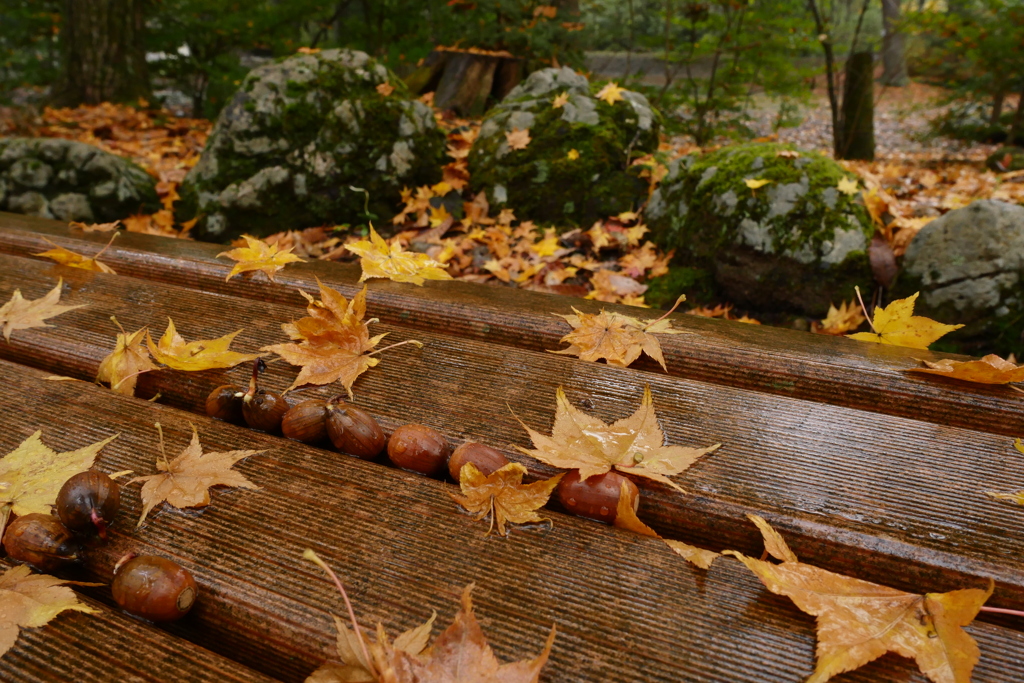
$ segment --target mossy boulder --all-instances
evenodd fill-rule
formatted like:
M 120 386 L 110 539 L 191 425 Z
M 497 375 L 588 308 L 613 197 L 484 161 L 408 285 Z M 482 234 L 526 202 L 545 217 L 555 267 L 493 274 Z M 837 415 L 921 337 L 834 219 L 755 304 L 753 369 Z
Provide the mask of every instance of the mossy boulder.
M 111 221 L 121 219 L 138 212 L 151 213 L 160 209 L 154 178 L 144 170 L 127 159 L 111 154 L 91 145 L 58 138 L 1 138 L 0 143 L 0 210 L 66 221 Z
M 559 226 L 588 225 L 595 220 L 634 208 L 647 196 L 648 184 L 631 161 L 657 148 L 660 116 L 642 94 L 622 90 L 622 99 L 611 104 L 596 98 L 597 88 L 581 75 L 566 67 L 534 71 L 487 114 L 468 158 L 473 192 L 485 190 L 492 206 L 513 208 L 518 217 Z M 524 149 L 511 149 L 507 135 L 517 130 L 528 131 L 530 141 Z M 554 106 L 555 98 L 564 94 L 568 99 L 559 107 Z
M 986 159 L 986 166 L 992 170 L 1000 173 L 1020 170 L 1024 170 L 1024 148 L 1012 146 L 1006 146 L 997 150 Z
M 672 162 L 669 171 L 651 197 L 644 215 L 655 239 L 662 247 L 676 249 L 678 264 L 710 270 L 722 295 L 733 303 L 758 310 L 823 315 L 831 303 L 854 296 L 854 285 L 869 285 L 872 278 L 866 250 L 874 229 L 864 208 L 855 196 L 839 191 L 839 180 L 856 178 L 837 163 L 823 155 L 773 143 L 750 143 L 727 147 L 707 155 L 690 155 Z M 752 189 L 745 181 L 770 181 Z
M 244 232 L 260 236 L 287 229 L 366 220 L 365 203 L 369 192 L 369 213 L 384 221 L 397 212 L 402 187 L 436 183 L 441 177 L 445 140 L 428 105 L 409 99 L 407 89 L 397 77 L 363 52 L 333 49 L 311 54 L 300 54 L 256 68 L 247 75 L 237 93 L 220 114 L 198 164 L 190 171 L 183 184 L 177 219 L 201 218 L 193 232 L 201 238 L 225 242 Z

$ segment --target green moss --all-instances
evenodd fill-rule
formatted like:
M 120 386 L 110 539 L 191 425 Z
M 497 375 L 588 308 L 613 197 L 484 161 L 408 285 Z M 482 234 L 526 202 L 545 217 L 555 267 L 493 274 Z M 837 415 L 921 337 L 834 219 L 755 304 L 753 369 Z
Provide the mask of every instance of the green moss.
M 652 279 L 647 283 L 648 287 L 644 295 L 645 302 L 656 308 L 669 308 L 681 294 L 686 294 L 689 301 L 703 302 L 709 298 L 713 287 L 710 274 L 706 270 L 681 266 L 670 267 L 668 274 Z

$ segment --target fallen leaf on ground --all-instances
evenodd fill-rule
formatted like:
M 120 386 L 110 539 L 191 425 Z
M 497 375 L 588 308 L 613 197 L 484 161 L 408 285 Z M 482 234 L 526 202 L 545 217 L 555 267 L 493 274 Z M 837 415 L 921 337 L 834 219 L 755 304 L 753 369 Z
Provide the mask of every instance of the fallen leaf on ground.
M 69 610 L 87 613 L 98 613 L 99 611 L 79 601 L 75 592 L 64 584 L 69 581 L 44 574 L 32 574 L 28 565 L 20 565 L 6 570 L 0 577 L 0 657 L 13 647 L 22 628 L 35 628 L 44 626 L 60 613 Z
M 747 187 L 753 190 L 758 189 L 772 182 L 771 180 L 767 179 L 746 179 L 744 182 Z
M 560 108 L 569 102 L 569 95 L 567 91 L 563 91 L 554 97 L 552 103 L 552 108 Z
M 387 97 L 394 91 L 394 87 L 387 82 L 376 85 L 376 91 L 383 96 Z
M 1019 505 L 1024 505 L 1024 489 L 1013 493 L 987 492 L 985 493 L 993 499 L 1002 500 L 1007 500 Z M 1015 449 L 1024 455 L 1024 442 L 1019 438 L 1017 438 L 1014 444 Z
M 398 282 L 410 282 L 417 285 L 422 285 L 425 279 L 438 280 L 448 280 L 452 279 L 445 269 L 445 265 L 432 259 L 427 254 L 404 251 L 397 239 L 390 245 L 370 226 L 369 240 L 364 240 L 345 245 L 346 249 L 359 256 L 362 270 L 360 282 L 373 278 L 386 278 Z
M 837 185 L 838 191 L 848 196 L 856 195 L 860 191 L 857 179 L 855 178 L 845 177 L 840 179 Z
M 159 369 L 151 360 L 147 348 L 142 346 L 143 339 L 148 333 L 148 327 L 143 327 L 129 336 L 120 325 L 114 316 L 110 317 L 121 330 L 116 339 L 115 349 L 101 362 L 97 375 L 97 381 L 108 383 L 113 392 L 133 397 L 139 374 Z
M 520 463 L 509 463 L 489 475 L 485 475 L 472 463 L 466 463 L 461 469 L 459 479 L 462 495 L 450 494 L 454 500 L 468 512 L 477 514 L 477 519 L 490 518 L 489 536 L 495 527 L 500 535 L 507 536 L 506 524 L 521 524 L 538 523 L 544 521 L 535 511 L 545 505 L 564 474 L 559 474 L 549 479 L 526 484 L 521 483 L 527 471 Z
M 504 133 L 508 144 L 510 150 L 519 150 L 526 149 L 532 141 L 528 129 L 513 129 L 512 131 Z
M 963 325 L 946 325 L 922 316 L 912 316 L 918 292 L 909 297 L 891 302 L 887 307 L 875 307 L 872 325 L 873 332 L 864 332 L 847 335 L 849 338 L 861 341 L 923 349 L 927 349 L 929 345 L 946 334 L 963 327 Z
M 113 232 L 110 241 L 98 252 L 90 258 L 54 244 L 54 249 L 32 255 L 51 259 L 59 264 L 88 271 L 116 274 L 114 270 L 105 264 L 97 260 L 111 245 L 118 232 Z M 44 237 L 47 242 L 54 243 Z
M 614 105 L 615 103 L 624 99 L 622 94 L 626 90 L 620 87 L 614 82 L 609 82 L 597 93 L 596 97 L 599 99 L 604 101 L 610 105 Z
M 195 426 L 192 424 L 192 438 L 190 444 L 173 460 L 169 462 L 164 451 L 162 430 L 158 423 L 157 427 L 160 432 L 160 447 L 162 459 L 156 460 L 156 468 L 163 473 L 133 478 L 126 485 L 144 481 L 140 495 L 143 505 L 143 510 L 137 526 L 141 526 L 150 511 L 163 501 L 176 508 L 205 507 L 211 502 L 209 489 L 214 486 L 220 486 L 253 489 L 259 488 L 238 471 L 232 469 L 237 462 L 247 457 L 265 452 L 265 450 L 255 450 L 203 453 Z
M 0 534 L 2 534 L 10 514 L 23 515 L 34 513 L 49 514 L 58 492 L 67 479 L 92 467 L 96 456 L 103 447 L 115 439 L 117 435 L 72 451 L 57 453 L 41 442 L 41 431 L 37 431 L 22 442 L 16 449 L 0 459 Z
M 832 335 L 843 335 L 856 329 L 866 320 L 859 305 L 852 301 L 850 302 L 842 302 L 838 309 L 831 303 L 825 319 L 822 320 L 820 326 L 815 326 L 814 332 Z
M 575 148 L 568 150 L 567 157 L 568 160 L 573 161 L 579 159 L 580 155 L 578 151 Z
M 274 281 L 274 273 L 282 269 L 289 263 L 305 261 L 291 252 L 292 248 L 281 249 L 249 235 L 242 235 L 248 245 L 219 253 L 216 258 L 224 256 L 237 262 L 226 277 L 226 282 L 239 273 L 252 272 L 264 272 L 270 280 Z
M 979 360 L 965 361 L 956 361 L 949 359 L 943 359 L 937 362 L 922 361 L 928 368 L 913 368 L 906 371 L 939 375 L 968 382 L 987 384 L 1004 384 L 1024 381 L 1024 366 L 1018 366 L 994 354 L 989 354 Z
M 911 594 L 800 563 L 781 538 L 764 520 L 759 520 L 767 551 L 783 562 L 778 564 L 747 557 L 735 551 L 728 551 L 756 574 L 771 592 L 790 597 L 800 610 L 817 617 L 817 666 L 807 683 L 823 683 L 838 674 L 856 669 L 890 651 L 915 660 L 922 673 L 936 683 L 969 683 L 972 670 L 981 654 L 977 644 L 962 628 L 972 621 L 993 590 L 967 589 L 945 593 Z
M 43 297 L 35 300 L 27 300 L 22 297 L 19 288 L 15 290 L 10 300 L 0 307 L 0 328 L 6 341 L 9 342 L 12 331 L 40 327 L 55 327 L 44 322 L 47 319 L 86 305 L 59 305 L 59 300 L 62 288 L 62 278 L 60 278 L 57 285 Z
M 309 315 L 293 323 L 284 323 L 281 328 L 293 341 L 300 342 L 265 346 L 260 350 L 276 353 L 291 364 L 302 368 L 289 390 L 307 384 L 328 384 L 340 380 L 351 398 L 352 385 L 359 375 L 380 362 L 374 355 L 384 350 L 371 351 L 388 332 L 370 338 L 367 323 L 363 320 L 366 310 L 366 286 L 348 302 L 342 294 L 318 281 L 321 300 L 317 300 L 304 292 L 299 291 L 308 301 L 307 311 Z M 422 347 L 421 342 L 408 340 L 399 344 L 409 343 Z
M 646 536 L 659 539 L 666 543 L 672 550 L 689 562 L 703 569 L 708 569 L 720 553 L 707 550 L 676 540 L 663 538 L 638 518 L 634 507 L 640 498 L 632 500 L 627 486 L 624 482 L 621 487 L 613 526 L 634 532 Z
M 120 224 L 120 220 L 115 220 L 117 221 L 100 224 L 88 224 L 81 222 L 73 221 L 69 223 L 69 228 L 82 230 L 85 232 L 108 232 L 117 228 Z
M 777 157 L 791 159 L 795 159 L 800 157 L 800 152 L 793 150 L 780 150 L 776 155 Z
M 549 352 L 557 354 L 578 356 L 581 360 L 595 362 L 603 358 L 610 366 L 627 367 L 644 352 L 659 363 L 666 372 L 667 370 L 661 346 L 654 334 L 686 334 L 682 331 L 673 329 L 667 317 L 685 299 L 685 295 L 679 297 L 672 309 L 659 318 L 642 321 L 622 314 L 602 310 L 600 314 L 586 314 L 572 307 L 574 315 L 554 314 L 565 319 L 574 330 L 561 338 L 560 342 L 571 344 L 568 348 Z
M 520 421 L 536 447 L 532 450 L 516 446 L 520 451 L 552 466 L 564 469 L 579 469 L 581 481 L 614 469 L 662 482 L 682 492 L 680 487 L 665 476 L 681 473 L 701 457 L 717 449 L 721 444 L 702 449 L 663 445 L 664 436 L 658 424 L 649 387 L 645 387 L 641 405 L 635 413 L 610 425 L 579 410 L 570 404 L 560 386 L 556 394 L 557 407 L 551 437 L 543 436 Z
M 173 369 L 185 371 L 198 371 L 221 368 L 230 368 L 241 363 L 254 360 L 258 354 L 245 354 L 228 350 L 232 341 L 242 330 L 237 331 L 216 339 L 187 342 L 178 334 L 172 319 L 168 317 L 168 325 L 158 344 L 154 344 L 147 327 L 146 331 L 147 345 L 155 361 Z
M 662 539 L 674 552 L 689 562 L 703 569 L 709 569 L 716 558 L 721 557 L 720 553 L 715 552 L 694 546 L 681 541 L 670 539 Z

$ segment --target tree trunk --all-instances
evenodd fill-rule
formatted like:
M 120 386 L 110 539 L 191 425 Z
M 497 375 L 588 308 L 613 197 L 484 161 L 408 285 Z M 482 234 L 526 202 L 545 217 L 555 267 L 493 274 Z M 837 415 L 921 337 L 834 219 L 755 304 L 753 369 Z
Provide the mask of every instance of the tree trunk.
M 882 0 L 883 20 L 884 32 L 882 50 L 884 69 L 881 84 L 888 86 L 905 86 L 908 82 L 907 66 L 905 56 L 905 34 L 897 28 L 900 18 L 900 0 Z
M 1000 124 L 1001 115 L 1005 99 L 1005 88 L 1000 87 L 996 92 L 993 99 L 992 112 L 990 118 L 990 126 L 994 128 Z
M 874 160 L 873 109 L 873 57 L 870 51 L 854 53 L 847 62 L 842 107 L 840 146 L 837 150 L 837 157 L 843 159 Z
M 1014 117 L 1009 134 L 1008 144 L 1013 145 L 1024 145 L 1024 89 L 1021 90 L 1018 102 Z
M 64 72 L 55 96 L 56 103 L 68 106 L 83 104 L 95 104 L 105 101 L 125 101 L 150 95 L 150 91 L 143 42 L 145 0 L 65 0 L 62 33 Z

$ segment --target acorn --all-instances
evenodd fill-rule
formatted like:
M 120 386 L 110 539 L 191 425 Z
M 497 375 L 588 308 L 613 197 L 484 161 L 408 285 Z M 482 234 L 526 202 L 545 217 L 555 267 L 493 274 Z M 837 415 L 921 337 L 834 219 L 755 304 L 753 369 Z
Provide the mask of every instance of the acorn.
M 392 434 L 387 444 L 389 458 L 398 467 L 431 476 L 439 473 L 448 459 L 451 449 L 444 436 L 439 432 L 424 425 L 408 424 L 400 427 Z
M 78 546 L 70 530 L 63 526 L 58 518 L 51 515 L 33 513 L 19 517 L 9 524 L 3 536 L 3 544 L 10 558 L 20 562 L 31 564 L 42 572 L 52 572 L 77 561 Z
M 114 570 L 115 575 L 111 587 L 114 599 L 123 610 L 139 617 L 159 622 L 176 620 L 188 613 L 197 598 L 197 584 L 190 573 L 172 560 L 157 556 L 138 556 L 130 553 L 119 560 Z
M 622 483 L 626 483 L 634 511 L 639 507 L 639 491 L 635 484 L 627 478 L 613 471 L 589 477 L 585 482 L 580 480 L 579 470 L 571 470 L 562 478 L 557 487 L 556 492 L 558 499 L 565 509 L 573 514 L 611 524 L 615 519 Z
M 458 483 L 462 467 L 467 463 L 473 463 L 480 472 L 486 476 L 491 474 L 510 462 L 502 453 L 491 447 L 477 442 L 467 442 L 455 449 L 448 461 L 448 469 L 452 478 Z
M 320 444 L 328 439 L 327 423 L 327 402 L 316 399 L 310 399 L 301 402 L 289 408 L 282 418 L 281 429 L 284 436 L 293 439 L 309 444 Z
M 240 386 L 228 384 L 220 386 L 214 389 L 208 396 L 205 403 L 205 411 L 208 416 L 235 424 L 242 424 L 244 420 L 242 411 L 245 392 Z
M 373 417 L 364 411 L 342 402 L 338 396 L 328 401 L 326 425 L 328 435 L 331 441 L 339 451 L 366 460 L 376 458 L 384 449 L 387 444 L 387 438 L 379 425 Z
M 94 470 L 87 470 L 71 477 L 64 484 L 56 497 L 56 510 L 62 524 L 76 534 L 88 534 L 97 533 L 102 539 L 106 539 L 106 528 L 114 519 L 120 507 L 120 486 L 104 473 Z
M 279 394 L 258 388 L 258 374 L 266 369 L 266 362 L 261 358 L 257 358 L 254 363 L 252 375 L 248 391 L 242 396 L 242 414 L 247 425 L 254 429 L 266 432 L 275 432 L 279 430 L 283 416 L 288 410 L 289 406 L 285 399 Z

